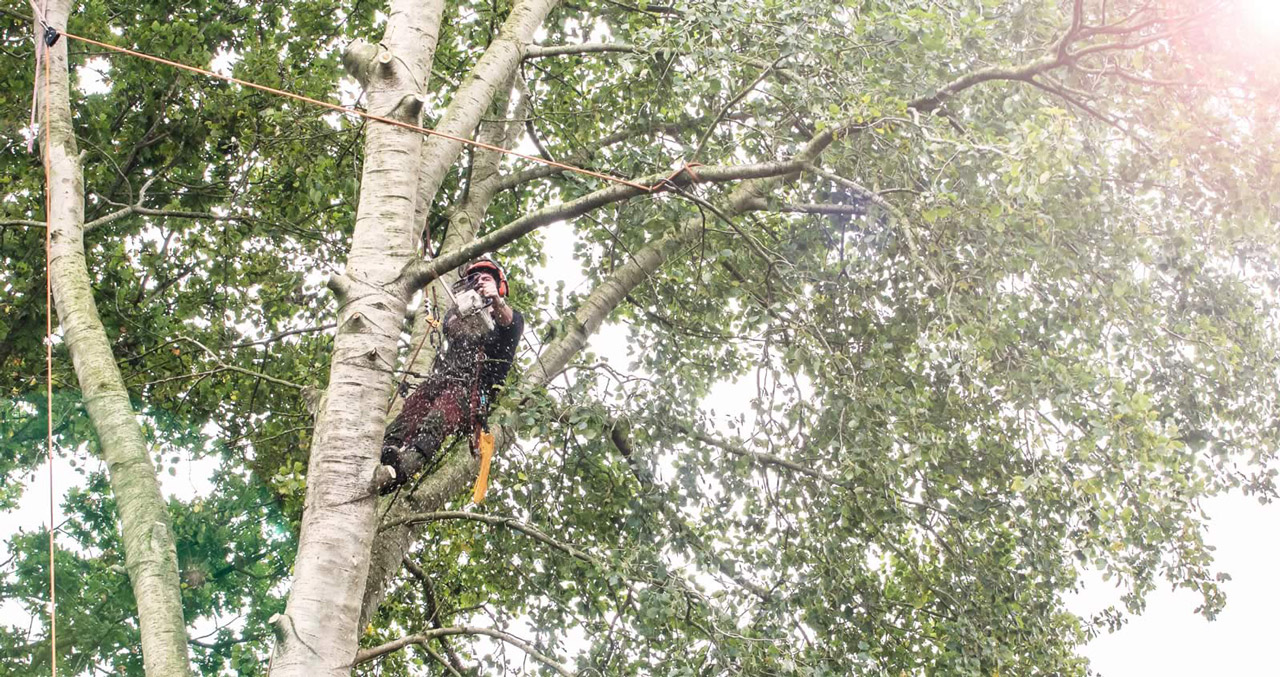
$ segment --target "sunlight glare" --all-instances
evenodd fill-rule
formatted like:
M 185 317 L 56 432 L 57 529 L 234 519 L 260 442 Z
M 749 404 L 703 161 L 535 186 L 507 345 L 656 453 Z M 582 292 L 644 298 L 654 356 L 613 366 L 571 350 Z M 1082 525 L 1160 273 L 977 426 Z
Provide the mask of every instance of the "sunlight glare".
M 1250 26 L 1257 32 L 1264 36 L 1275 39 L 1280 41 L 1280 0 L 1241 0 L 1244 17 Z

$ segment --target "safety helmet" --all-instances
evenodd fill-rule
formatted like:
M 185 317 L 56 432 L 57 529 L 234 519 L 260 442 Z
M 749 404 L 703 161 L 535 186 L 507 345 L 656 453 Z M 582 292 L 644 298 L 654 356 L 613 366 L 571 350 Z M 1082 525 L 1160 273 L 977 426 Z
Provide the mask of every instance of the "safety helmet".
M 464 278 L 475 273 L 482 272 L 488 272 L 493 275 L 497 283 L 497 289 L 500 296 L 505 297 L 508 293 L 508 285 L 505 270 L 498 264 L 494 261 L 489 259 L 479 259 L 472 263 L 464 270 L 463 275 Z

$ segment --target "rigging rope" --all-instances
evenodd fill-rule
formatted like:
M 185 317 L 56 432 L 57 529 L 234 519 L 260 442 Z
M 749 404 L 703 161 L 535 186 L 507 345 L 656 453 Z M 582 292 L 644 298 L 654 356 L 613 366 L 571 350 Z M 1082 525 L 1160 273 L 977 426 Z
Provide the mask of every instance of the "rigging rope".
M 108 50 L 199 74 L 287 98 L 336 111 L 345 115 L 352 115 L 402 128 L 425 135 L 438 137 L 454 142 L 504 154 L 568 171 L 627 186 L 647 192 L 657 191 L 670 183 L 674 178 L 687 171 L 696 182 L 697 178 L 688 162 L 675 170 L 670 176 L 650 186 L 626 179 L 566 164 L 486 143 L 449 134 L 417 125 L 323 101 L 295 93 L 255 83 L 201 68 L 83 37 L 65 31 L 61 33 L 68 38 Z

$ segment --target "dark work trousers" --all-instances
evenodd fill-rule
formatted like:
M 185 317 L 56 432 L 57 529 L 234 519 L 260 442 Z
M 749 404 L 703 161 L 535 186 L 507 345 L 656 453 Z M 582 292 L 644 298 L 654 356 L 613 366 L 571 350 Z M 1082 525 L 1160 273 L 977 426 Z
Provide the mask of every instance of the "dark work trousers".
M 435 460 L 445 440 L 454 435 L 471 435 L 474 425 L 471 413 L 479 407 L 476 370 L 461 370 L 449 369 L 433 373 L 408 397 L 401 412 L 389 427 L 383 443 L 380 463 L 393 467 L 396 472 L 396 480 L 382 487 L 381 493 L 385 495 L 405 484 Z

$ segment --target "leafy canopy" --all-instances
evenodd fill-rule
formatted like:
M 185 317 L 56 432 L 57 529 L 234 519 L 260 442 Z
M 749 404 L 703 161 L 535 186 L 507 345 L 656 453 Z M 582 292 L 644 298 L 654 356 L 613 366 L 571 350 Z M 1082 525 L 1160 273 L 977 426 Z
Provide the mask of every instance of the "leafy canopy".
M 531 235 L 498 253 L 513 272 L 513 302 L 530 320 L 528 366 L 537 348 L 566 334 L 589 291 L 678 224 L 697 220 L 699 231 L 609 314 L 626 333 L 626 354 L 599 343 L 544 389 L 514 381 L 495 420 L 518 431 L 522 441 L 501 455 L 484 512 L 515 517 L 588 556 L 577 558 L 510 529 L 461 520 L 433 522 L 364 639 L 368 645 L 443 625 L 486 625 L 521 634 L 589 674 L 1084 674 L 1077 646 L 1142 608 L 1144 595 L 1162 582 L 1198 592 L 1210 617 L 1225 603 L 1203 534 L 1202 499 L 1232 489 L 1273 497 L 1277 434 L 1276 159 L 1280 54 L 1235 3 L 1083 2 L 1079 25 L 1070 2 L 962 0 L 691 0 L 674 4 L 592 0 L 561 5 L 538 36 L 540 45 L 609 42 L 625 50 L 527 59 L 520 70 L 522 147 L 623 176 L 649 175 L 689 162 L 728 166 L 789 159 L 823 130 L 842 129 L 820 160 L 734 217 L 720 212 L 735 184 L 704 184 L 604 207 L 570 223 L 583 285 L 567 289 L 546 282 L 544 240 Z M 305 485 L 311 397 L 326 382 L 332 305 L 321 281 L 342 263 L 355 212 L 362 123 L 254 92 L 74 45 L 76 133 L 84 151 L 89 221 L 138 202 L 169 215 L 129 215 L 91 230 L 86 243 L 100 312 L 163 475 L 196 458 L 216 468 L 209 492 L 171 501 L 193 651 L 201 673 L 264 674 L 271 640 L 265 619 L 281 608 Z M 89 0 L 75 10 L 70 31 L 192 64 L 225 64 L 238 78 L 358 106 L 357 90 L 338 73 L 340 47 L 355 37 L 375 41 L 387 20 L 378 3 L 311 0 L 259 4 Z M 4 120 L 0 301 L 0 506 L 15 507 L 43 454 L 43 230 L 10 222 L 42 219 L 40 161 L 23 148 L 31 85 L 29 24 L 3 14 Z M 64 500 L 57 562 L 66 672 L 141 674 L 132 600 L 123 574 L 112 501 L 65 350 L 56 344 L 54 419 L 58 450 L 83 476 Z M 431 125 L 493 36 L 511 3 L 449 1 L 429 87 Z M 595 179 L 555 174 L 512 184 L 487 206 L 483 231 L 602 187 Z M 0 590 L 39 617 L 48 556 L 36 531 L 12 536 Z M 428 645 L 464 670 L 538 672 L 513 647 L 460 639 Z M 48 644 L 43 622 L 0 629 L 6 675 L 42 674 Z M 1079 619 L 1063 606 L 1086 567 L 1123 584 L 1125 608 Z M 437 244 L 471 177 L 461 161 L 436 197 L 428 225 Z M 400 674 L 448 674 L 427 652 L 407 651 L 359 669 Z M 495 109 L 485 124 L 502 124 L 513 109 Z

